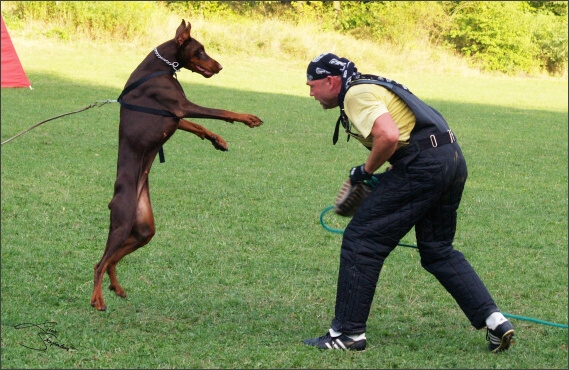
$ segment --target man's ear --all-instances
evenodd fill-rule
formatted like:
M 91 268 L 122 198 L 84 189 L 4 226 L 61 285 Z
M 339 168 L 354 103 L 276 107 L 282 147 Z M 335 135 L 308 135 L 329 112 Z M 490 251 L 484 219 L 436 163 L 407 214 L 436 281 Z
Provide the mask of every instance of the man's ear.
M 331 88 L 333 89 L 341 87 L 341 77 L 339 76 L 327 76 L 326 79 L 327 79 L 327 83 L 329 83 Z
M 325 76 L 326 83 L 332 87 L 334 85 L 335 81 L 335 80 L 333 76 L 327 76 L 326 78 Z

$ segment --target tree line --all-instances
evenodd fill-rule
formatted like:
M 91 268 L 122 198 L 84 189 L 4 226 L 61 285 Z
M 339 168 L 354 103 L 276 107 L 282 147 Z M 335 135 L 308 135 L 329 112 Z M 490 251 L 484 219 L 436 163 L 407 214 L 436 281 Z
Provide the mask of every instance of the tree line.
M 90 28 L 91 35 L 96 37 L 103 32 L 125 40 L 145 32 L 145 20 L 156 16 L 158 9 L 172 13 L 243 22 L 276 19 L 296 25 L 306 23 L 318 24 L 321 29 L 352 35 L 360 39 L 377 41 L 378 45 L 388 43 L 402 49 L 429 46 L 441 47 L 454 52 L 467 59 L 472 66 L 487 71 L 497 71 L 510 74 L 526 74 L 545 73 L 558 76 L 567 76 L 568 58 L 567 1 L 286 1 L 173 1 L 139 2 L 104 1 L 87 2 L 77 1 L 26 1 L 2 2 L 2 12 L 6 21 L 14 24 L 40 20 L 47 22 L 56 22 L 80 29 Z M 65 38 L 66 32 L 60 30 L 60 37 Z
M 250 1 L 232 2 L 220 1 L 198 2 L 171 2 L 166 3 L 173 8 L 184 8 L 208 17 L 220 13 L 254 18 L 277 17 L 294 23 L 315 22 L 324 28 L 380 42 L 387 42 L 403 47 L 427 43 L 453 50 L 470 60 L 472 65 L 484 70 L 511 73 L 543 71 L 553 75 L 565 74 L 567 69 L 568 44 L 567 29 L 567 1 L 326 1 Z

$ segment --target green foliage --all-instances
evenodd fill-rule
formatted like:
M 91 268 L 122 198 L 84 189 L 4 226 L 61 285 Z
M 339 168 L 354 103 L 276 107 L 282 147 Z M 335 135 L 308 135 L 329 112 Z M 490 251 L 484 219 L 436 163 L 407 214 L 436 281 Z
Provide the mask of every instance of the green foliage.
M 555 21 L 557 17 L 540 13 L 535 15 L 528 11 L 528 5 L 523 2 L 489 2 L 471 2 L 461 9 L 456 16 L 452 27 L 447 34 L 447 38 L 455 48 L 468 57 L 472 57 L 474 61 L 481 63 L 484 69 L 513 73 L 521 71 L 534 72 L 536 68 L 546 68 L 551 72 L 558 72 L 566 66 L 567 38 L 566 32 L 562 32 L 561 23 Z
M 218 16 L 222 14 L 226 15 L 230 14 L 229 9 L 235 9 L 229 2 L 217 1 L 193 1 L 189 2 L 181 1 L 168 1 L 166 3 L 168 8 L 174 12 L 183 13 L 188 13 L 192 17 L 202 17 L 209 18 Z
M 538 51 L 535 58 L 540 63 L 540 67 L 546 70 L 553 75 L 562 75 L 567 68 L 568 42 L 567 23 L 558 22 L 560 17 L 545 13 L 539 13 L 534 17 L 534 21 L 532 25 L 532 41 L 537 47 Z M 563 18 L 567 20 L 566 14 Z
M 339 29 L 345 31 L 375 40 L 386 41 L 402 47 L 408 47 L 414 44 L 428 42 L 435 32 L 436 26 L 444 17 L 443 7 L 437 2 L 382 2 L 342 2 L 342 11 L 338 17 Z
M 241 24 L 249 22 L 275 19 L 295 25 L 314 24 L 322 30 L 333 31 L 384 44 L 388 43 L 402 51 L 442 45 L 466 58 L 475 66 L 484 70 L 516 74 L 535 74 L 544 73 L 566 76 L 568 67 L 567 2 L 561 1 L 435 1 L 177 1 L 155 2 L 121 2 L 39 1 L 31 2 L 20 1 L 16 2 L 3 2 L 3 14 L 11 25 L 20 27 L 38 20 L 52 25 L 44 33 L 67 40 L 81 34 L 96 39 L 108 38 L 126 41 L 146 37 L 158 17 L 175 14 L 192 18 L 221 19 Z M 295 57 L 302 54 L 296 47 L 283 47 L 286 56 Z M 293 54 L 286 54 L 286 50 L 291 50 Z
M 145 1 L 23 1 L 9 2 L 8 10 L 9 17 L 19 19 L 22 23 L 29 24 L 39 21 L 54 25 L 54 28 L 47 31 L 46 36 L 57 36 L 63 39 L 69 39 L 79 34 L 92 39 L 102 39 L 131 40 L 144 35 L 149 24 L 148 20 L 159 15 L 163 8 L 155 2 Z
M 540 1 L 527 1 L 528 5 L 533 8 L 537 11 L 540 11 L 553 14 L 557 16 L 566 16 L 568 8 L 567 5 L 567 1 L 544 1 L 538 0 Z

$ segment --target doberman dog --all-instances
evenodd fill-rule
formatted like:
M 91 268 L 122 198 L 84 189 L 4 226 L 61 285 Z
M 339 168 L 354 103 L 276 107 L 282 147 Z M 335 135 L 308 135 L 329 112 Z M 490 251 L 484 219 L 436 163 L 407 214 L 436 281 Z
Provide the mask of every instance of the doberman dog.
M 219 72 L 223 68 L 219 63 L 207 55 L 202 44 L 190 36 L 191 24 L 183 21 L 176 31 L 175 38 L 156 47 L 131 74 L 119 99 L 121 105 L 120 116 L 117 173 L 112 200 L 109 204 L 110 214 L 110 228 L 105 250 L 101 260 L 94 266 L 94 289 L 90 304 L 98 310 L 106 310 L 102 289 L 102 282 L 105 271 L 109 274 L 110 287 L 118 296 L 127 297 L 125 292 L 118 282 L 116 272 L 116 264 L 125 256 L 148 243 L 155 234 L 155 223 L 150 201 L 148 176 L 154 160 L 165 142 L 179 129 L 193 133 L 203 139 L 209 140 L 217 150 L 227 151 L 227 145 L 224 139 L 203 127 L 182 118 L 197 118 L 216 119 L 230 122 L 239 121 L 252 128 L 262 124 L 262 120 L 253 115 L 202 107 L 189 101 L 175 75 L 177 68 L 184 68 L 208 78 Z

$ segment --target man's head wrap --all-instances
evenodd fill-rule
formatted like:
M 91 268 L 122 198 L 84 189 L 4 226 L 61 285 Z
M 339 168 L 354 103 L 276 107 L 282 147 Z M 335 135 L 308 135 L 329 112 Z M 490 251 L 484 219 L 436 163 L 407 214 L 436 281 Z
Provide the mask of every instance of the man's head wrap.
M 349 62 L 349 60 L 345 58 L 341 58 L 334 54 L 330 53 L 325 53 L 318 56 L 311 61 L 308 66 L 307 71 L 307 80 L 319 80 L 324 78 L 328 76 L 340 76 L 342 73 L 345 67 Z
M 340 118 L 337 121 L 333 139 L 333 143 L 335 144 L 338 138 L 338 133 L 340 121 L 346 129 L 349 127 L 349 122 L 343 110 L 343 102 L 348 88 L 353 78 L 357 77 L 359 74 L 353 62 L 345 58 L 341 58 L 332 53 L 324 53 L 313 59 L 309 64 L 307 70 L 307 79 L 308 81 L 324 79 L 328 76 L 341 76 L 341 81 L 342 83 L 340 92 L 338 96 L 338 104 L 341 110 Z
M 343 98 L 347 90 L 347 88 L 353 77 L 357 76 L 359 74 L 353 62 L 345 58 L 342 58 L 332 53 L 324 53 L 313 59 L 309 64 L 307 70 L 307 79 L 308 81 L 324 79 L 328 76 L 341 76 L 342 82 L 342 87 L 339 98 L 341 98 L 341 102 L 343 102 Z

